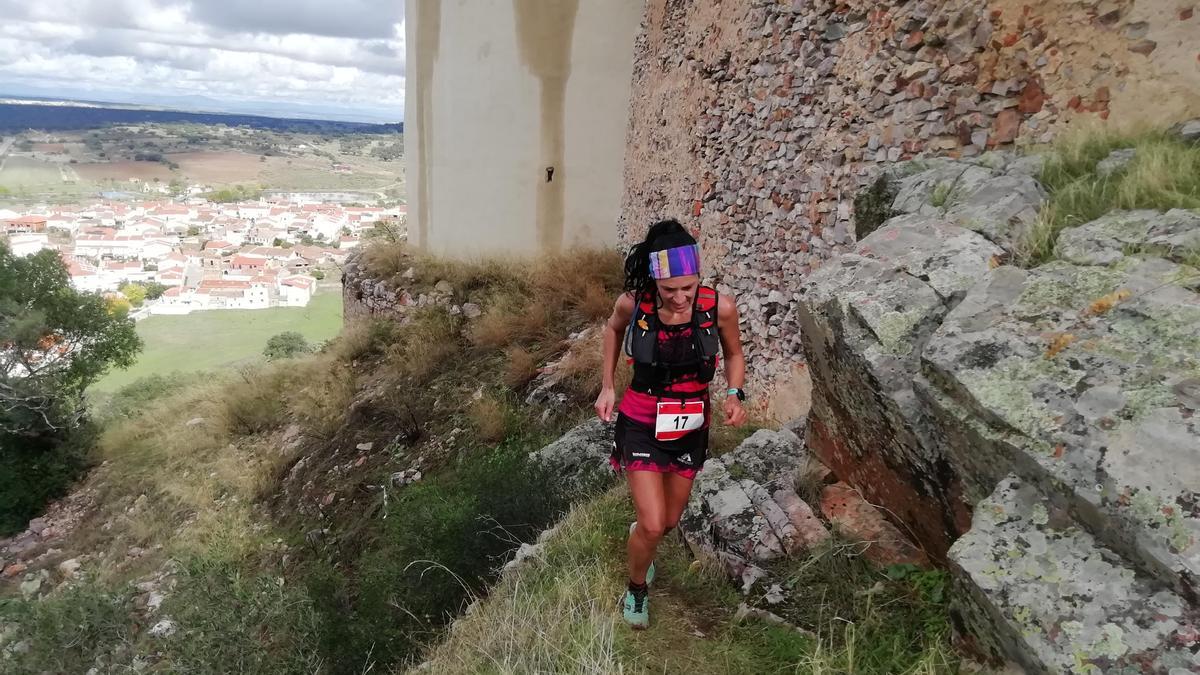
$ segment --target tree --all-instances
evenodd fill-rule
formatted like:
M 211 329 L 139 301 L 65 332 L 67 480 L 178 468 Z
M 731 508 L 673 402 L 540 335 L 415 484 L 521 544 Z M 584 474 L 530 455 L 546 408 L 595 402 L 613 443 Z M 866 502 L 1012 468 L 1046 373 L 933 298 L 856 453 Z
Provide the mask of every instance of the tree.
M 133 324 L 98 295 L 79 292 L 72 288 L 66 268 L 56 252 L 48 250 L 24 258 L 14 256 L 6 245 L 0 244 L 0 433 L 33 433 L 70 426 L 78 415 L 84 389 L 111 367 L 130 366 L 141 346 Z
M 141 307 L 148 295 L 147 290 L 144 286 L 133 283 L 126 283 L 120 287 L 121 294 L 124 295 L 132 307 Z
M 268 341 L 263 353 L 269 360 L 291 358 L 312 351 L 312 347 L 300 333 L 293 331 L 287 331 L 271 337 Z
M 23 258 L 13 256 L 7 246 L 0 242 L 0 536 L 14 532 L 49 500 L 62 494 L 82 469 L 92 431 L 85 414 L 83 391 L 111 367 L 129 367 L 142 345 L 133 324 L 119 308 L 112 310 L 106 298 L 72 289 L 66 268 L 56 252 L 48 250 Z
M 165 285 L 157 282 L 145 282 L 141 284 L 145 289 L 146 293 L 146 299 L 153 300 L 159 299 L 165 292 L 169 288 Z
M 325 279 L 326 275 L 324 271 L 319 269 L 314 269 L 310 271 L 311 276 L 312 276 L 319 281 Z

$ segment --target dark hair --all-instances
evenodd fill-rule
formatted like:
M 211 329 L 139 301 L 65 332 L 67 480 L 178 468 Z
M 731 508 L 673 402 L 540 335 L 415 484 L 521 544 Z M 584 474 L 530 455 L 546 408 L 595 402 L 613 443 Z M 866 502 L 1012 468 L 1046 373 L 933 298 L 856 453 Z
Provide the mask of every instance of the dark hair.
M 649 254 L 654 252 L 697 243 L 693 236 L 674 218 L 657 222 L 650 227 L 644 240 L 631 248 L 624 265 L 625 274 L 624 289 L 632 293 L 638 299 L 654 286 L 655 279 L 651 276 Z

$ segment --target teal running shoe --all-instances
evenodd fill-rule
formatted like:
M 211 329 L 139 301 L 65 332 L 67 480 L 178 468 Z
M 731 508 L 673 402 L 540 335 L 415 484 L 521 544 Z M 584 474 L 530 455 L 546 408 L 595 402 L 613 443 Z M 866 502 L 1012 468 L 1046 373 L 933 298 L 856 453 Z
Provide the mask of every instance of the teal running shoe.
M 655 566 L 653 560 L 646 571 L 645 582 L 648 585 L 652 583 L 655 573 Z M 635 521 L 631 523 L 629 530 L 629 535 L 632 536 L 638 522 Z
M 634 629 L 641 630 L 648 628 L 649 623 L 648 602 L 648 589 L 640 592 L 627 589 L 622 601 L 623 617 L 624 621 Z

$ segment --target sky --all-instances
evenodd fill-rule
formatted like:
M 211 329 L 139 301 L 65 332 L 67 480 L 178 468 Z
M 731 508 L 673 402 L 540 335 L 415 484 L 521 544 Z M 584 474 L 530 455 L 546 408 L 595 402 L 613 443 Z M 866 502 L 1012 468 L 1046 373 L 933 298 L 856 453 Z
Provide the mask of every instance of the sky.
M 404 82 L 404 0 L 0 0 L 0 95 L 49 97 L 151 105 L 194 110 L 376 122 L 399 122 L 403 116 Z

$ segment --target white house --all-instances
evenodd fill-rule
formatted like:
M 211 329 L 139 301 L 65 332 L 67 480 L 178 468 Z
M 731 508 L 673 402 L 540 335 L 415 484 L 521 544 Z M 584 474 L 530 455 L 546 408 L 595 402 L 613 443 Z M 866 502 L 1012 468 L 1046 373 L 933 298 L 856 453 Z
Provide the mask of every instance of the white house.
M 79 235 L 75 240 L 75 255 L 84 257 L 99 258 L 105 256 L 125 258 L 140 258 L 145 241 L 144 237 L 110 234 L 87 234 Z
M 155 314 L 176 315 L 188 314 L 194 311 L 209 309 L 210 298 L 208 294 L 197 292 L 197 289 L 191 289 L 179 287 L 173 287 L 166 290 L 158 302 L 151 306 L 151 313 Z
M 68 270 L 73 287 L 80 291 L 89 292 L 98 292 L 116 289 L 107 287 L 106 282 L 92 265 L 72 260 L 68 262 Z
M 44 249 L 49 247 L 48 235 L 39 233 L 10 234 L 8 240 L 10 249 L 15 256 L 22 257 L 33 255 Z
M 307 306 L 312 297 L 315 293 L 317 285 L 317 279 L 304 275 L 293 275 L 282 278 L 279 283 L 279 305 L 284 306 Z
M 214 308 L 237 309 L 261 309 L 270 307 L 269 289 L 266 283 L 251 281 L 215 279 L 204 279 L 197 289 L 197 293 L 203 293 L 210 296 L 210 307 Z

